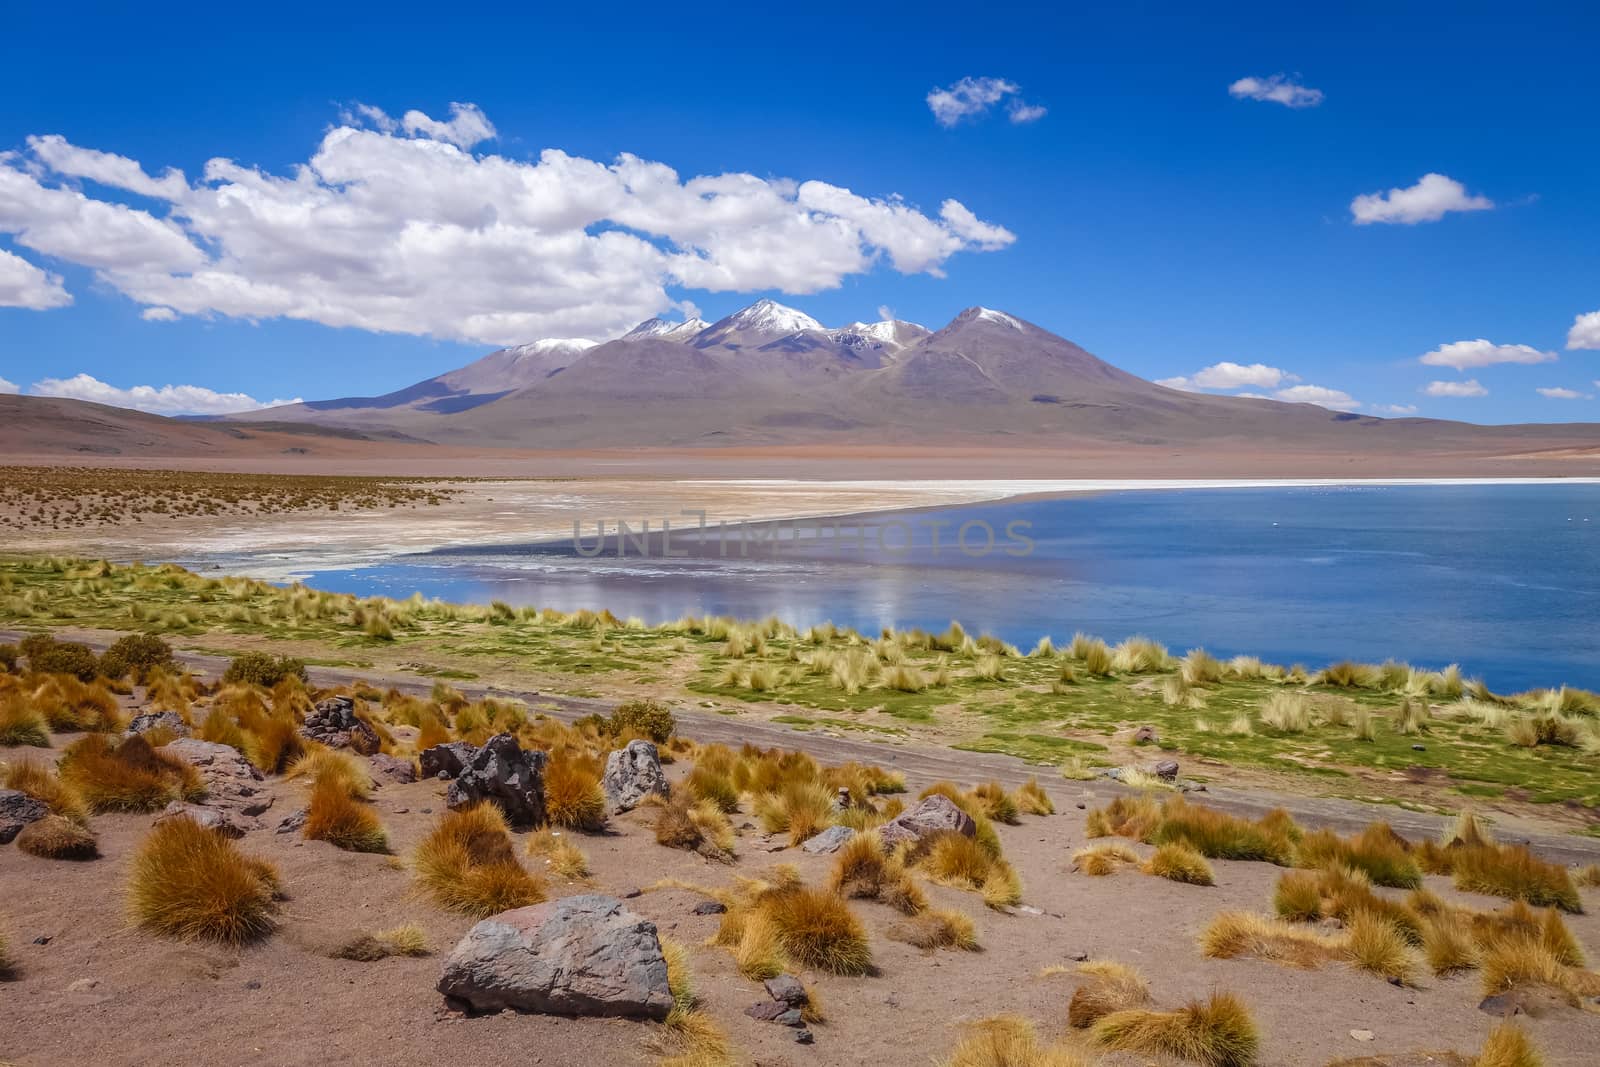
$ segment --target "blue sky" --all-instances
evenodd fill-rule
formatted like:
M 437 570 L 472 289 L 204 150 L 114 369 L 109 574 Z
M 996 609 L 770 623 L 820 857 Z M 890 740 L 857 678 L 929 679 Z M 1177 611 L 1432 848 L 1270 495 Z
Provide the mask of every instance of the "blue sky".
M 1221 390 L 1331 398 L 1329 403 L 1490 422 L 1600 419 L 1600 314 L 1600 258 L 1599 13 L 1592 5 L 1446 8 L 1369 4 L 1306 12 L 1232 5 L 1202 16 L 1154 6 L 1077 12 L 1018 7 L 812 5 L 768 16 L 744 4 L 507 11 L 464 3 L 324 23 L 326 6 L 275 5 L 270 25 L 253 12 L 183 5 L 143 10 L 26 5 L 6 15 L 13 48 L 0 78 L 0 304 L 0 348 L 0 377 L 18 387 L 85 374 L 116 388 L 190 386 L 263 400 L 385 392 L 473 359 L 506 341 L 603 334 L 635 316 L 692 305 L 710 320 L 768 294 L 833 325 L 892 313 L 936 328 L 973 303 L 1010 310 L 1137 374 Z M 941 124 L 927 96 L 969 77 L 1015 85 L 985 112 Z M 622 153 L 675 170 L 671 186 L 636 184 L 609 209 L 592 206 Z M 1280 74 L 1321 99 L 1291 107 L 1229 86 Z M 200 393 L 114 396 L 157 408 L 227 406 Z M 1377 221 L 1358 224 L 1352 202 L 1375 193 Z M 322 139 L 338 126 L 361 132 L 326 156 Z M 719 174 L 753 177 L 687 190 L 677 183 Z M 296 169 L 317 158 L 337 164 L 294 185 Z M 527 219 L 518 214 L 530 181 L 542 200 Z M 773 218 L 810 213 L 799 238 Z M 1045 112 L 1012 122 L 1013 102 Z M 547 148 L 571 158 L 535 170 Z M 252 207 L 252 180 L 272 186 Z M 207 175 L 214 157 L 237 167 Z

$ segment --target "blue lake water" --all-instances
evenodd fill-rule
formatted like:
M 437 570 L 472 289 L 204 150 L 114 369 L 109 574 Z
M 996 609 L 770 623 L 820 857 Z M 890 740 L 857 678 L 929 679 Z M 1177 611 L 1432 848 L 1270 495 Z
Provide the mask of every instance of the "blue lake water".
M 591 526 L 579 543 L 473 547 L 397 557 L 383 565 L 306 573 L 307 585 L 334 591 L 404 597 L 414 592 L 460 602 L 502 601 L 568 610 L 599 607 L 654 623 L 693 613 L 755 618 L 773 614 L 800 627 L 828 620 L 873 634 L 881 627 L 943 628 L 951 619 L 1026 647 L 1046 633 L 1061 643 L 1079 629 L 1114 640 L 1141 632 L 1180 652 L 1199 645 L 1222 657 L 1245 652 L 1276 662 L 1319 666 L 1336 659 L 1401 659 L 1435 668 L 1454 662 L 1499 690 L 1566 684 L 1600 689 L 1600 484 L 1162 490 L 992 503 L 849 521 L 838 535 L 807 527 L 774 543 L 676 532 L 667 559 L 658 540 L 643 557 L 636 542 L 592 558 L 579 554 L 599 546 Z M 1007 525 L 1033 543 L 1025 555 Z M 870 528 L 860 539 L 848 532 L 858 520 Z M 985 555 L 985 528 L 995 531 L 996 543 Z M 967 553 L 953 543 L 965 523 Z

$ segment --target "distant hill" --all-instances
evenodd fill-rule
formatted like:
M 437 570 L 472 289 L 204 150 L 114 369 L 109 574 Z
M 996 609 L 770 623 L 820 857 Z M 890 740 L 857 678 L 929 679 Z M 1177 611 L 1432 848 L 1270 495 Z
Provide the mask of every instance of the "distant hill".
M 1600 426 L 1492 427 L 1425 419 L 1386 419 L 1273 400 L 1182 392 L 1139 378 L 1012 314 L 981 307 L 969 308 L 937 332 L 903 321 L 862 322 L 831 330 L 802 312 L 764 299 L 715 323 L 650 320 L 611 342 L 546 341 L 495 352 L 468 366 L 385 396 L 315 402 L 234 416 L 234 421 L 289 420 L 394 431 L 452 445 L 550 449 L 710 445 L 1105 446 L 1273 448 L 1352 454 L 1515 447 L 1593 447 L 1600 444 Z

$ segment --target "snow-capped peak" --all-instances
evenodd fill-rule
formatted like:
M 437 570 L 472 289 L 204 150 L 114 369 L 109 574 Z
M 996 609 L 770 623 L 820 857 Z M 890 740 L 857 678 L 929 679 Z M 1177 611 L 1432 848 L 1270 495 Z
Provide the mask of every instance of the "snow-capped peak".
M 764 298 L 732 315 L 726 321 L 727 327 L 737 331 L 748 331 L 777 336 L 782 336 L 805 331 L 821 331 L 825 328 L 815 319 L 797 310 Z
M 682 341 L 687 340 L 706 329 L 709 324 L 698 318 L 692 318 L 682 322 L 675 322 L 657 317 L 644 321 L 624 335 L 624 339 L 643 339 L 650 338 Z
M 897 347 L 902 347 L 928 335 L 930 331 L 925 327 L 915 323 L 893 319 L 884 319 L 869 323 L 863 322 L 855 322 L 832 332 L 836 338 L 848 335 L 860 336 L 881 344 Z
M 973 318 L 1003 325 L 1019 331 L 1024 330 L 1021 321 L 1006 313 L 984 307 L 979 306 L 968 310 Z M 964 318 L 969 313 L 963 313 Z
M 522 345 L 512 347 L 506 350 L 515 356 L 540 355 L 556 353 L 575 354 L 596 346 L 598 342 L 583 338 L 548 338 Z

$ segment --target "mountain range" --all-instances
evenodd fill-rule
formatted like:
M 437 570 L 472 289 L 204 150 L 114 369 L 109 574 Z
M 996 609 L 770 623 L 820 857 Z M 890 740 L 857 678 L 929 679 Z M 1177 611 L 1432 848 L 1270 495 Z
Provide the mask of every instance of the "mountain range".
M 938 331 L 897 319 L 827 328 L 806 313 L 763 299 L 714 323 L 650 319 L 613 341 L 545 340 L 494 352 L 471 364 L 386 395 L 309 402 L 235 416 L 235 421 L 305 422 L 398 433 L 440 443 L 539 448 L 673 446 L 712 444 L 963 444 L 1066 441 L 1153 444 L 1248 438 L 1345 439 L 1362 432 L 1389 437 L 1396 426 L 1466 426 L 1425 420 L 1390 420 L 1271 400 L 1181 392 L 1126 373 L 1066 340 L 1011 314 L 983 307 L 968 308 Z

